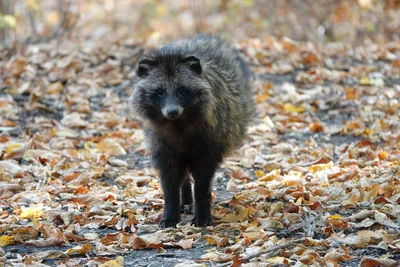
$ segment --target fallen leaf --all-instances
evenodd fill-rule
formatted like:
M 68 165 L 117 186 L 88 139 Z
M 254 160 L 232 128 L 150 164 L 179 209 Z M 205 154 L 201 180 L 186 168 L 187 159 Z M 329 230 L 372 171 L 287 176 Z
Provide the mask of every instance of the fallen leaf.
M 97 150 L 98 148 L 101 152 L 106 153 L 111 156 L 122 155 L 123 155 L 127 154 L 123 147 L 114 139 L 108 138 L 106 138 L 99 142 L 98 146 L 97 144 Z
M 2 235 L 4 236 L 0 236 L 0 247 L 4 247 L 14 243 L 14 237 L 12 236 Z
M 69 255 L 73 254 L 84 255 L 89 253 L 92 248 L 92 245 L 90 243 L 86 243 L 80 246 L 76 246 L 67 250 L 65 253 Z
M 124 257 L 122 256 L 117 256 L 119 257 L 115 257 L 117 258 L 113 260 L 110 260 L 104 263 L 99 265 L 99 267 L 123 267 L 124 265 Z
M 400 264 L 398 261 L 389 259 L 380 259 L 369 257 L 363 257 L 359 265 L 359 266 L 368 267 L 396 267 L 400 266 Z
M 41 204 L 33 205 L 32 206 L 27 208 L 23 207 L 21 207 L 22 213 L 21 211 L 20 217 L 23 219 L 30 219 L 34 217 L 36 218 L 43 217 L 44 213 L 43 212 L 44 205 L 40 203 Z

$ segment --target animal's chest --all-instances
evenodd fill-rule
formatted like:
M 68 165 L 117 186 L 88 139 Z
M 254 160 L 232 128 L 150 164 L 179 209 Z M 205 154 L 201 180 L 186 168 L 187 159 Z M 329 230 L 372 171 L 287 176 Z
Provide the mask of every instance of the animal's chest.
M 206 141 L 205 136 L 200 134 L 185 135 L 181 135 L 169 135 L 165 136 L 165 140 L 164 141 L 169 148 L 170 152 L 179 156 L 190 158 L 195 156 L 200 153 L 204 153 L 205 151 L 209 150 L 209 146 Z
M 211 144 L 207 141 L 211 139 L 207 138 L 207 133 L 203 131 L 196 130 L 188 131 L 191 129 L 178 130 L 174 128 L 170 129 L 166 128 L 164 131 L 153 134 L 153 140 L 158 144 L 154 147 L 157 151 L 161 151 L 171 157 L 177 157 L 187 159 L 194 159 L 202 155 L 206 155 L 211 149 Z

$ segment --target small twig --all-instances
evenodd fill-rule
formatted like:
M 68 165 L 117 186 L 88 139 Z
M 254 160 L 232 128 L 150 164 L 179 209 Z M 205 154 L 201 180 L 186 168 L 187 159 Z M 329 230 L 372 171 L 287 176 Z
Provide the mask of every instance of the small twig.
M 261 255 L 271 253 L 277 250 L 282 250 L 280 249 L 286 248 L 294 244 L 295 243 L 299 243 L 305 241 L 305 238 L 301 238 L 299 239 L 293 240 L 285 244 L 279 245 L 275 247 L 273 247 L 263 251 L 261 251 L 255 254 L 247 256 L 248 257 L 243 257 L 243 260 L 246 262 L 254 258 L 261 256 Z
M 278 256 L 282 251 L 282 249 L 278 249 L 278 250 L 265 254 L 264 257 L 266 259 Z M 232 262 L 226 262 L 228 263 L 218 264 L 217 267 L 226 267 L 231 266 Z M 244 262 L 245 262 L 244 258 L 243 261 Z
M 296 243 L 304 242 L 306 238 L 301 238 L 299 239 L 293 240 L 287 243 L 273 247 L 270 248 L 259 252 L 255 254 L 249 255 L 245 257 L 243 257 L 243 262 L 248 262 L 252 259 L 256 258 L 264 254 L 265 258 L 270 258 L 279 255 L 282 251 L 282 249 L 289 247 Z M 229 266 L 233 263 L 232 262 L 228 262 L 226 263 L 217 265 L 217 267 L 224 267 Z

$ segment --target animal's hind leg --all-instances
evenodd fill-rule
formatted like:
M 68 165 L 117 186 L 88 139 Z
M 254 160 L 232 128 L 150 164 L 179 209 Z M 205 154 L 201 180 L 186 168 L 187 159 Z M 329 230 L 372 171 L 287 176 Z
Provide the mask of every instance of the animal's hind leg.
M 186 214 L 192 214 L 193 206 L 193 192 L 191 178 L 188 173 L 187 173 L 181 186 L 180 193 L 181 191 L 181 212 L 185 213 Z

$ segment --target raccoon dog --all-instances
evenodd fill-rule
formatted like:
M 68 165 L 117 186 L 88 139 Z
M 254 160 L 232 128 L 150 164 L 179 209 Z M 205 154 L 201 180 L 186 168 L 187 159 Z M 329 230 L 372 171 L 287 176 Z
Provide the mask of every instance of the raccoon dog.
M 191 221 L 193 225 L 204 227 L 211 224 L 211 187 L 214 174 L 226 154 L 240 146 L 252 116 L 254 107 L 251 90 L 251 73 L 243 60 L 235 49 L 216 37 L 202 35 L 190 40 L 178 41 L 149 53 L 139 60 L 137 70 L 137 78 L 134 84 L 134 91 L 130 99 L 130 106 L 135 116 L 143 121 L 148 147 L 155 167 L 159 172 L 164 198 L 164 208 L 160 228 L 175 227 L 180 220 L 181 206 L 192 205 L 194 195 L 194 215 Z

